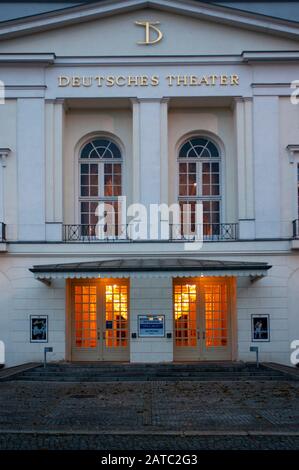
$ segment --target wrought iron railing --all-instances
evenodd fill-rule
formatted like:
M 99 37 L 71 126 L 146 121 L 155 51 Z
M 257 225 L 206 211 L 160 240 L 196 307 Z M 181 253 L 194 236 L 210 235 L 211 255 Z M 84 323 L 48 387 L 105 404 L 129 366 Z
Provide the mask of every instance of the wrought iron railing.
M 292 221 L 293 234 L 293 238 L 299 238 L 299 219 L 296 219 Z
M 167 235 L 154 238 L 149 235 L 148 238 L 144 237 L 137 239 L 134 236 L 135 230 L 133 224 L 128 224 L 113 226 L 101 225 L 81 225 L 69 224 L 63 226 L 63 242 L 116 242 L 129 241 L 133 242 L 140 241 L 160 241 L 177 242 L 181 241 L 186 242 L 196 241 L 200 240 L 202 235 L 203 241 L 233 241 L 238 239 L 238 223 L 209 224 L 205 223 L 202 225 L 192 226 L 185 230 L 181 224 L 170 224 Z
M 0 242 L 5 242 L 6 240 L 6 226 L 5 224 L 1 222 L 0 225 Z
M 179 239 L 183 241 L 190 241 L 193 237 L 194 240 L 202 235 L 203 241 L 213 241 L 238 240 L 238 223 L 221 223 L 223 224 L 215 223 L 205 223 L 198 226 L 191 225 L 191 233 L 189 234 L 188 226 L 185 231 L 182 229 L 182 225 L 170 225 L 170 232 L 171 236 L 170 241 L 176 241 Z

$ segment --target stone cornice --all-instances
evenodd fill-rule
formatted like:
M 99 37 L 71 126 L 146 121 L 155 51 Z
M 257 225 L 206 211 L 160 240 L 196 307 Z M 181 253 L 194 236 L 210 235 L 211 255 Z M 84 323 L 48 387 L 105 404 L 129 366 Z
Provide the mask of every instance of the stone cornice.
M 136 56 L 124 56 L 75 57 L 58 57 L 53 53 L 0 53 L 0 64 L 13 64 L 15 63 L 46 66 L 51 65 L 60 67 L 65 66 L 69 67 L 86 65 L 84 66 L 133 65 L 189 65 L 243 65 L 250 64 L 257 65 L 261 63 L 292 62 L 297 63 L 299 60 L 299 47 L 297 51 L 246 51 L 239 55 L 183 55 L 175 56 L 171 55 L 153 56 L 136 55 Z

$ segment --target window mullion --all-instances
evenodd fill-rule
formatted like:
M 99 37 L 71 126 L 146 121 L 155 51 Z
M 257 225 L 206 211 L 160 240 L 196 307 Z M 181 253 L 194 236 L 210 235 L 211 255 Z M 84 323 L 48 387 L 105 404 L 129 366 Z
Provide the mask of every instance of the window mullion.
M 104 164 L 103 162 L 99 162 L 98 165 L 98 183 L 99 187 L 98 191 L 98 195 L 100 198 L 104 197 Z
M 202 173 L 202 162 L 197 162 L 196 165 L 196 173 L 197 191 L 197 196 L 201 198 L 202 196 L 202 178 L 203 180 Z

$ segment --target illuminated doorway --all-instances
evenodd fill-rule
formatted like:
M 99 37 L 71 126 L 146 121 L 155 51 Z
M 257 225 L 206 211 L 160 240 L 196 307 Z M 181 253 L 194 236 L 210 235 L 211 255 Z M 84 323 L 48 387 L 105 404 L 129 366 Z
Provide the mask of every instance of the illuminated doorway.
M 123 280 L 104 280 L 91 280 L 73 281 L 71 284 L 71 329 L 72 335 L 71 348 L 71 359 L 75 361 L 129 361 L 129 321 L 128 314 L 129 310 L 128 299 L 128 282 Z
M 221 278 L 207 278 L 194 278 L 186 280 L 175 279 L 173 288 L 174 302 L 174 360 L 232 360 L 232 350 L 231 315 L 233 304 L 233 279 Z

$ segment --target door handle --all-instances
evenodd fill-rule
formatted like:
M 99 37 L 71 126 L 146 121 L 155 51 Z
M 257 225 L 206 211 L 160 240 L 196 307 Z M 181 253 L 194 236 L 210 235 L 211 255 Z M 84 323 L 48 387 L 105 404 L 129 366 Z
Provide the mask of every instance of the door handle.
M 204 330 L 203 332 L 203 340 L 205 340 L 206 336 L 206 332 Z
M 200 340 L 200 332 L 198 329 L 197 334 L 197 339 Z
M 98 331 L 97 334 L 97 339 L 100 340 L 100 331 Z
M 103 331 L 103 334 L 102 337 L 104 341 L 106 338 L 106 333 L 107 332 Z

